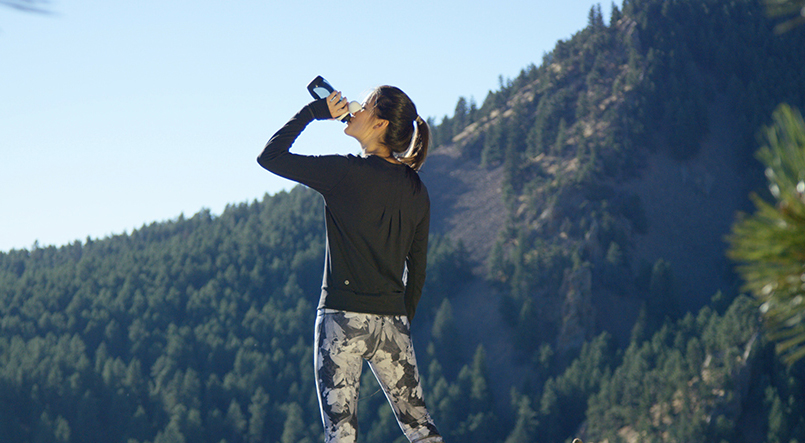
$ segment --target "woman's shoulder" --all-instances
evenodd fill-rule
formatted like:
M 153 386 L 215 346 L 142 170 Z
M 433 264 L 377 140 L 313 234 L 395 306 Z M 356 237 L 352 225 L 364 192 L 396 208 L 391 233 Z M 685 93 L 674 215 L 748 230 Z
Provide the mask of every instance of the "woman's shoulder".
M 429 204 L 429 196 L 427 186 L 418 173 L 418 172 L 406 165 L 405 167 L 406 169 L 405 173 L 408 180 L 411 185 L 414 197 L 423 200 L 427 204 Z

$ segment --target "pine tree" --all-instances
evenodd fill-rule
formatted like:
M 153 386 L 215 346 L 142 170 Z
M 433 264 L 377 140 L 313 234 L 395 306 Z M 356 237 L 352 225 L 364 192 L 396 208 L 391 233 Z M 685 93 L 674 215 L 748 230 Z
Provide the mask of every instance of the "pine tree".
M 775 31 L 779 33 L 788 31 L 798 25 L 805 24 L 805 0 L 765 0 L 768 15 L 775 17 L 790 17 L 787 21 L 779 24 L 775 27 Z
M 257 389 L 252 397 L 252 402 L 249 408 L 248 440 L 252 443 L 257 443 L 264 440 L 265 427 L 265 423 L 268 413 L 268 405 L 270 404 L 270 400 L 264 389 L 260 385 Z
M 760 311 L 765 319 L 770 338 L 777 342 L 777 351 L 787 363 L 792 364 L 805 356 L 805 234 L 805 124 L 800 113 L 786 105 L 780 105 L 773 115 L 773 125 L 765 129 L 767 145 L 758 150 L 757 157 L 765 166 L 773 203 L 766 202 L 757 195 L 751 195 L 757 210 L 752 216 L 746 217 L 736 223 L 729 238 L 732 246 L 728 253 L 731 258 L 742 263 L 738 269 L 746 283 L 745 288 L 753 293 L 761 303 Z
M 532 409 L 530 397 L 522 394 L 514 403 L 517 410 L 517 416 L 515 425 L 511 433 L 504 442 L 507 443 L 527 443 L 535 441 L 537 434 L 537 430 L 539 423 L 536 412 Z
M 467 119 L 469 112 L 468 103 L 465 97 L 460 97 L 457 102 L 454 114 L 453 121 L 453 133 L 458 134 L 462 132 L 468 124 Z

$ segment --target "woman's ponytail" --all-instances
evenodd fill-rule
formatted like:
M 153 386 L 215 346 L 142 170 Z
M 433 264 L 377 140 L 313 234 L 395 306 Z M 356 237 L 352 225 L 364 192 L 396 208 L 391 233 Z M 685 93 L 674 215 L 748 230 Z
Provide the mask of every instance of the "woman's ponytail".
M 427 156 L 430 134 L 429 124 L 418 115 L 417 115 L 414 121 L 414 132 L 409 149 L 404 154 L 395 157 L 400 161 L 406 164 L 416 171 L 420 170 Z
M 380 86 L 374 90 L 370 97 L 374 104 L 375 115 L 379 118 L 390 121 L 384 135 L 383 144 L 388 146 L 397 160 L 409 166 L 417 172 L 424 163 L 427 156 L 430 134 L 430 130 L 426 121 L 419 116 L 415 106 L 408 96 L 398 88 L 391 86 Z

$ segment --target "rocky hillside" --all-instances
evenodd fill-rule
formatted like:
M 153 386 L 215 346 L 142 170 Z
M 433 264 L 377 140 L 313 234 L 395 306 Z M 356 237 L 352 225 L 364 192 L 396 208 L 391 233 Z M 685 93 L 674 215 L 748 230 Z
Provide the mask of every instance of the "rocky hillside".
M 498 393 L 523 381 L 543 343 L 560 354 L 576 352 L 584 343 L 606 330 L 622 347 L 629 343 L 639 317 L 657 325 L 713 303 L 722 310 L 738 295 L 740 284 L 726 255 L 725 238 L 739 212 L 752 210 L 748 195 L 764 188 L 761 165 L 750 157 L 756 146 L 755 134 L 779 100 L 803 101 L 789 90 L 804 87 L 797 36 L 775 36 L 757 4 L 743 1 L 726 8 L 719 2 L 677 2 L 673 6 L 651 1 L 635 1 L 612 13 L 612 22 L 607 27 L 594 7 L 587 27 L 567 41 L 560 41 L 539 67 L 531 66 L 487 97 L 480 109 L 459 99 L 455 115 L 434 126 L 440 145 L 434 148 L 423 173 L 434 200 L 434 229 L 464 243 L 475 268 L 475 278 L 451 296 L 457 321 L 479 327 L 468 328 L 466 353 L 483 343 L 493 360 L 514 362 L 495 386 Z M 772 78 L 785 78 L 788 86 L 760 87 Z M 724 47 L 743 40 L 741 52 Z
M 769 97 L 750 107 L 744 94 L 756 94 L 754 85 L 768 78 L 764 65 L 740 64 L 741 59 L 757 59 L 751 54 L 733 57 L 740 60 L 718 60 L 723 48 L 706 53 L 704 46 L 717 46 L 717 42 L 696 41 L 698 34 L 675 41 L 656 41 L 662 30 L 681 26 L 664 22 L 674 14 L 693 14 L 689 21 L 699 23 L 709 20 L 715 28 L 698 32 L 718 32 L 726 40 L 743 39 L 744 27 L 757 26 L 758 17 L 734 17 L 738 14 L 759 12 L 748 2 L 720 12 L 684 4 L 655 17 L 657 2 L 629 2 L 630 8 L 613 12 L 613 24 L 605 26 L 593 8 L 589 26 L 545 56 L 542 66 L 530 67 L 487 98 L 481 108 L 467 110 L 462 98 L 455 115 L 434 128 L 442 144 L 434 149 L 424 174 L 435 200 L 436 229 L 464 242 L 481 275 L 508 282 L 517 257 L 510 257 L 521 236 L 565 249 L 563 269 L 588 261 L 592 268 L 594 300 L 608 300 L 588 312 L 595 318 L 580 323 L 596 325 L 591 333 L 615 326 L 607 323 L 606 305 L 641 305 L 639 277 L 662 259 L 671 275 L 675 301 L 680 313 L 702 307 L 719 291 L 733 298 L 737 293 L 736 280 L 724 255 L 726 236 L 737 212 L 751 209 L 747 196 L 764 185 L 759 163 L 751 159 L 757 129 L 747 129 L 747 122 L 765 122 L 775 101 L 792 98 L 791 92 L 768 90 Z M 622 287 L 601 291 L 605 263 L 608 255 L 612 265 L 635 280 Z M 773 46 L 774 57 L 784 57 L 790 42 L 772 35 L 770 22 L 762 35 L 753 35 L 752 41 Z M 554 290 L 575 285 L 563 277 L 552 282 Z M 549 303 L 558 314 L 565 293 Z M 689 91 L 668 103 L 669 90 Z M 800 62 L 793 61 L 784 71 L 793 72 Z M 801 76 L 792 79 L 791 89 L 803 81 Z M 541 289 L 530 286 L 525 292 L 539 293 Z M 556 330 L 561 330 L 562 319 L 556 318 Z M 673 87 L 657 82 L 671 79 Z M 734 71 L 716 71 L 729 65 Z M 728 19 L 733 29 L 723 29 Z M 751 79 L 751 72 L 765 72 Z

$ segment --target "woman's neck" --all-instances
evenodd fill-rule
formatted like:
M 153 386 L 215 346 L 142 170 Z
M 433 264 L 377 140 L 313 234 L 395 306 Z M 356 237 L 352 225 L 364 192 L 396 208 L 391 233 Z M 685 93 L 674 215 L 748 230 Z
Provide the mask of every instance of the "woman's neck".
M 388 162 L 396 164 L 402 163 L 394 157 L 390 149 L 384 145 L 378 143 L 374 143 L 367 146 L 363 146 L 362 149 L 365 156 L 373 155 L 382 158 Z

